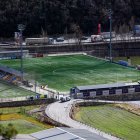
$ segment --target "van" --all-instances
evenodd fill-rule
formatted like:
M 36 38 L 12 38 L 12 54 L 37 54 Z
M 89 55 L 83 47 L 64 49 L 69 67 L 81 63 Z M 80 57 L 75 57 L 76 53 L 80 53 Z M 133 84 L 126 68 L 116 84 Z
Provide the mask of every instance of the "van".
M 62 97 L 61 96 L 60 101 L 63 102 L 70 101 L 72 99 L 70 97 L 66 96 Z

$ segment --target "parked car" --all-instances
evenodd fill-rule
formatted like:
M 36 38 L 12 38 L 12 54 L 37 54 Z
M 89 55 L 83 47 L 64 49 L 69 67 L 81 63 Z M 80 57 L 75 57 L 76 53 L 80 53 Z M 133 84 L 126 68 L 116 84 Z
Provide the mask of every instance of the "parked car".
M 64 37 L 59 37 L 55 39 L 57 40 L 55 41 L 59 42 L 63 42 L 65 40 Z

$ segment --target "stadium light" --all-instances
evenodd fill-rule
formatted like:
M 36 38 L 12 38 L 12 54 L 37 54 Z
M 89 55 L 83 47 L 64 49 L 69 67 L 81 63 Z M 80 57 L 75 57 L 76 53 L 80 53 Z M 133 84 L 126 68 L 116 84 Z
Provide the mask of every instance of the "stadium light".
M 112 60 L 112 10 L 110 5 L 110 8 L 108 12 L 109 16 L 110 24 L 110 36 L 109 49 L 109 57 L 111 62 Z
M 21 53 L 21 64 L 20 62 L 21 66 L 21 79 L 23 82 L 23 51 L 22 44 L 23 38 L 22 34 L 25 28 L 25 25 L 21 24 L 18 24 L 18 30 L 20 31 L 19 40 L 20 47 Z

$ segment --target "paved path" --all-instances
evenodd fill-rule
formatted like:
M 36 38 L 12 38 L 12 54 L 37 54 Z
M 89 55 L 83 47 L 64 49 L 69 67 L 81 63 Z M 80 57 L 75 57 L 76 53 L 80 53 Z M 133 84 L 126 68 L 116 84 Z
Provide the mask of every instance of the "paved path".
M 49 107 L 48 105 L 45 111 L 47 115 L 51 118 L 56 121 L 64 124 L 70 127 L 72 127 L 78 129 L 85 129 L 89 131 L 97 134 L 107 139 L 113 140 L 117 140 L 119 139 L 115 137 L 105 133 L 93 128 L 81 123 L 71 119 L 69 116 L 70 109 L 72 105 L 74 102 L 74 100 L 71 100 L 71 101 L 63 103 L 57 102 L 54 103 L 49 105 Z M 79 102 L 81 101 L 80 99 Z

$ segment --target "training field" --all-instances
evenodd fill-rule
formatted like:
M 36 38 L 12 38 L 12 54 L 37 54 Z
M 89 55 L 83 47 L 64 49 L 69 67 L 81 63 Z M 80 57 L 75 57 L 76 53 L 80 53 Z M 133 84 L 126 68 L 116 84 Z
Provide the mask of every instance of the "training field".
M 79 111 L 75 116 L 75 119 L 91 126 L 95 128 L 97 128 L 105 132 L 110 133 L 123 139 L 130 140 L 138 140 L 140 135 L 140 116 L 134 114 L 124 110 L 116 107 L 112 105 L 102 105 L 100 106 L 85 107 L 81 107 Z
M 69 56 L 50 56 L 42 58 L 27 58 L 23 60 L 23 64 L 24 72 L 29 74 L 26 78 L 36 79 L 40 84 L 46 85 L 46 84 L 51 88 L 61 91 L 68 91 L 71 87 L 79 85 L 87 85 L 100 84 L 117 82 L 122 81 L 135 81 L 139 80 L 140 72 L 134 69 L 121 66 L 117 64 L 112 63 L 99 59 L 84 55 L 71 55 Z M 20 60 L 15 59 L 17 60 L 0 60 L 0 64 L 3 64 L 17 69 L 20 70 Z
M 28 91 L 21 88 L 19 88 L 15 86 L 3 83 L 0 83 L 0 98 L 10 98 L 19 97 L 23 97 L 35 95 L 33 92 Z

